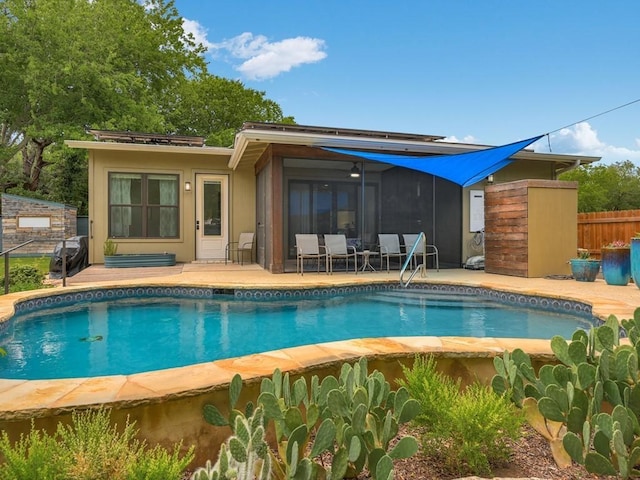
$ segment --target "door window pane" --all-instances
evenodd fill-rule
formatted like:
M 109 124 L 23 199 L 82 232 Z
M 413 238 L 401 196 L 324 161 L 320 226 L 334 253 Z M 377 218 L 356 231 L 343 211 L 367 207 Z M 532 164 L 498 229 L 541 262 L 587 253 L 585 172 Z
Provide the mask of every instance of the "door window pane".
M 223 228 L 221 223 L 222 219 L 221 201 L 222 195 L 222 186 L 220 181 L 205 181 L 204 184 L 203 200 L 204 223 L 204 236 L 220 236 Z

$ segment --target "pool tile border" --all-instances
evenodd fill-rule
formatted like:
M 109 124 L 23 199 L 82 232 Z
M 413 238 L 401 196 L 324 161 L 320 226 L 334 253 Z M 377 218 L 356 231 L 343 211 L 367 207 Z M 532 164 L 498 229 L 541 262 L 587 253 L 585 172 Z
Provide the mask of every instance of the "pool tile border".
M 211 299 L 221 296 L 232 296 L 237 299 L 252 300 L 315 299 L 366 292 L 388 291 L 398 289 L 397 283 L 378 283 L 374 284 L 303 288 L 219 288 L 192 286 L 149 286 L 103 287 L 87 290 L 42 296 L 18 301 L 14 307 L 15 314 L 32 312 L 46 307 L 63 307 L 83 302 L 100 301 L 115 299 L 157 297 L 172 297 L 206 299 Z M 485 287 L 430 283 L 417 283 L 410 286 L 407 290 L 421 290 L 461 295 L 474 295 L 509 305 L 528 307 L 559 313 L 568 313 L 575 314 L 595 320 L 590 304 L 573 300 L 509 292 Z

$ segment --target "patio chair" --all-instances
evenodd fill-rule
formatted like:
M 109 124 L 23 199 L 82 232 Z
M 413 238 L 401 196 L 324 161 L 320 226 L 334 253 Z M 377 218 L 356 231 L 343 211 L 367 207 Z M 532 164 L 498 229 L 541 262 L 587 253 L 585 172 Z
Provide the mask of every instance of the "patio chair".
M 329 273 L 328 257 L 325 246 L 319 245 L 318 235 L 314 234 L 295 234 L 296 242 L 296 260 L 297 272 L 303 275 L 304 261 L 307 259 L 313 259 L 317 260 L 317 271 L 320 272 L 320 261 L 324 260 L 326 273 Z
M 253 259 L 254 232 L 244 232 L 240 234 L 238 241 L 227 243 L 225 250 L 225 263 L 226 265 L 228 260 L 232 260 L 231 256 L 235 253 L 236 259 L 236 263 L 244 264 L 244 256 L 246 252 L 249 252 L 250 260 Z
M 328 257 L 329 272 L 333 274 L 333 261 L 337 259 L 344 259 L 345 263 L 345 271 L 349 271 L 349 259 L 353 257 L 354 273 L 357 273 L 357 255 L 355 246 L 348 246 L 347 242 L 346 235 L 342 234 L 325 234 L 324 237 L 325 246 Z
M 439 271 L 439 255 L 437 247 L 432 244 L 425 244 L 425 239 L 423 236 L 420 240 L 417 248 L 412 256 L 410 266 L 412 269 L 416 268 L 420 260 L 420 256 L 423 256 L 423 263 L 425 263 L 428 256 L 434 256 L 436 270 Z M 420 234 L 403 234 L 403 238 L 405 246 L 405 250 L 407 255 L 411 250 L 417 239 Z
M 387 272 L 389 272 L 390 258 L 397 258 L 401 263 L 406 254 L 401 250 L 399 236 L 398 234 L 378 234 L 381 269 L 383 260 L 386 258 Z

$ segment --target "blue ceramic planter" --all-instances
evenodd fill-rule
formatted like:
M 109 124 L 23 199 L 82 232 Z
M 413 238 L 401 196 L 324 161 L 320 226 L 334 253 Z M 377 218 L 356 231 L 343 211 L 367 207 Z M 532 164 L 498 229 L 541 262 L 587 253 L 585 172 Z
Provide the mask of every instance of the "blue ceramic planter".
M 631 252 L 630 256 L 631 266 L 631 275 L 637 287 L 640 288 L 640 238 L 631 238 Z
M 572 274 L 575 280 L 586 282 L 594 282 L 597 275 L 600 269 L 600 261 L 591 259 L 571 259 L 570 262 Z
M 607 284 L 612 285 L 625 286 L 630 282 L 631 275 L 630 248 L 619 247 L 621 248 L 601 248 L 601 254 L 602 274 Z

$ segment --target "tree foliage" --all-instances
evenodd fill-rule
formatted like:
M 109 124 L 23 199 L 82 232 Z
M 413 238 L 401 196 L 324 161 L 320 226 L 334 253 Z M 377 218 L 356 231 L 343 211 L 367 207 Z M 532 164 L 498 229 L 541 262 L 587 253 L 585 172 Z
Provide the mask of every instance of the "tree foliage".
M 84 125 L 99 125 L 104 128 L 163 131 L 165 122 L 155 100 L 178 86 L 187 73 L 197 74 L 205 68 L 201 50 L 183 31 L 182 21 L 172 3 L 161 0 L 147 0 L 144 5 L 132 0 L 0 0 L 0 9 L 3 13 L 0 22 L 0 83 L 7 87 L 0 97 L 0 120 L 4 160 L 11 158 L 16 148 L 20 153 L 23 166 L 21 184 L 27 191 L 38 188 L 42 170 L 48 163 L 44 154 L 46 148 L 67 138 L 80 138 L 84 133 Z
M 205 49 L 183 30 L 183 21 L 171 0 L 0 0 L 0 163 L 0 185 L 3 191 L 40 196 L 75 205 L 83 212 L 86 208 L 86 186 L 74 185 L 86 181 L 86 157 L 70 153 L 63 148 L 63 140 L 87 138 L 86 127 L 107 130 L 123 130 L 205 136 L 208 145 L 227 146 L 232 144 L 235 133 L 245 121 L 282 122 L 293 123 L 293 118 L 283 116 L 280 106 L 265 97 L 265 93 L 245 88 L 242 83 L 209 75 L 204 56 Z
M 628 160 L 608 165 L 586 165 L 562 174 L 559 180 L 575 181 L 579 182 L 578 195 L 578 212 L 589 212 L 640 209 L 640 168 Z
M 265 98 L 265 92 L 247 88 L 239 81 L 226 79 L 218 76 L 206 74 L 184 83 L 178 95 L 167 102 L 167 117 L 178 134 L 205 136 L 207 145 L 227 147 L 232 146 L 235 134 L 245 121 L 262 122 L 293 123 L 293 117 L 284 117 L 281 108 L 276 102 Z

